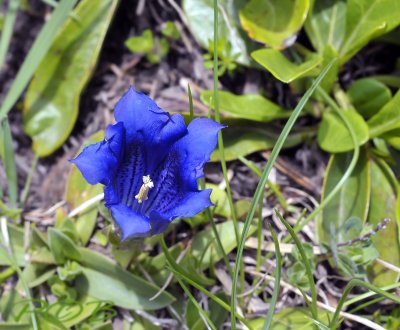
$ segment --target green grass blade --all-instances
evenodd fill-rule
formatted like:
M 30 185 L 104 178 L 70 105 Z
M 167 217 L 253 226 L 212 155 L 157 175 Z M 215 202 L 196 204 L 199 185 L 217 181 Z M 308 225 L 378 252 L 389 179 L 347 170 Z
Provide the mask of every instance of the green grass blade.
M 20 0 L 10 0 L 8 6 L 7 14 L 6 15 L 0 41 L 0 70 L 4 63 L 9 46 L 13 31 L 16 15 L 20 4 Z
M 12 108 L 20 96 L 32 77 L 35 71 L 49 49 L 60 27 L 65 21 L 69 15 L 77 0 L 61 0 L 51 17 L 47 22 L 40 32 L 17 74 L 17 75 L 0 108 L 0 122 Z
M 263 326 L 263 330 L 269 330 L 274 315 L 275 309 L 279 294 L 280 287 L 280 283 L 282 264 L 282 258 L 280 250 L 279 242 L 276 234 L 271 225 L 269 227 L 274 243 L 275 247 L 276 259 L 276 271 L 274 283 L 274 288 L 272 297 L 270 303 L 269 309 Z
M 282 147 L 296 121 L 305 105 L 336 60 L 335 58 L 326 66 L 301 99 L 300 101 L 289 118 L 272 151 L 270 158 L 269 158 L 252 200 L 250 208 L 244 226 L 240 241 L 237 250 L 236 261 L 235 265 L 232 289 L 231 304 L 232 315 L 231 318 L 231 324 L 232 330 L 236 328 L 235 322 L 236 312 L 236 297 L 237 291 L 236 284 L 239 273 L 239 266 L 242 259 L 245 240 L 257 207 L 257 204 L 267 181 L 271 170 Z
M 349 294 L 354 287 L 357 286 L 363 287 L 372 291 L 384 297 L 393 301 L 398 304 L 400 304 L 400 297 L 396 295 L 387 292 L 383 290 L 378 288 L 371 284 L 357 279 L 352 279 L 346 286 L 342 295 L 340 298 L 333 317 L 329 327 L 329 328 L 333 330 L 337 329 L 340 312 Z
M 11 207 L 16 208 L 17 204 L 18 189 L 17 180 L 17 172 L 15 158 L 14 148 L 9 123 L 7 118 L 0 122 L 0 157 L 4 165 L 7 179 L 8 189 L 8 194 Z

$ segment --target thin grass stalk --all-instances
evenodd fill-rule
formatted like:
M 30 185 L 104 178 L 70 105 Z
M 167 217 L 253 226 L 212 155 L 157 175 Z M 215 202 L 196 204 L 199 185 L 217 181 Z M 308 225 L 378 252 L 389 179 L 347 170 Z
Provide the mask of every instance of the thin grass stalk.
M 337 59 L 333 59 L 323 70 L 304 95 L 289 118 L 278 139 L 273 149 L 270 157 L 268 160 L 262 176 L 259 182 L 255 193 L 252 200 L 248 215 L 245 221 L 239 244 L 237 250 L 236 261 L 232 287 L 231 308 L 232 312 L 231 321 L 231 326 L 233 330 L 237 328 L 234 321 L 236 316 L 236 296 L 237 292 L 236 285 L 239 270 L 238 266 L 242 258 L 245 240 L 247 235 L 256 210 L 257 204 L 268 179 L 268 176 L 284 143 L 288 136 L 290 131 L 300 114 L 305 105 L 320 83 L 334 63 Z
M 271 225 L 269 223 L 269 229 L 271 233 L 274 243 L 275 247 L 276 259 L 276 269 L 273 294 L 270 303 L 268 312 L 263 326 L 263 330 L 268 330 L 272 322 L 275 310 L 276 305 L 279 295 L 282 264 L 282 258 L 280 250 L 279 242 L 276 234 Z
M 214 84 L 213 88 L 214 94 L 214 103 L 215 119 L 219 124 L 221 121 L 219 110 L 218 78 L 218 0 L 214 0 L 213 4 L 214 6 L 214 43 L 213 66 L 213 80 Z M 237 246 L 239 243 L 240 238 L 237 215 L 235 207 L 233 202 L 229 179 L 227 173 L 227 169 L 224 151 L 224 144 L 222 134 L 220 131 L 218 134 L 218 145 L 220 157 L 220 161 L 225 182 L 226 186 L 227 194 L 228 201 L 234 226 L 235 236 Z M 245 277 L 243 260 L 239 260 L 240 278 L 240 289 L 242 294 L 244 291 L 244 287 Z M 237 277 L 233 284 L 237 288 Z
M 25 205 L 30 191 L 33 175 L 36 169 L 39 157 L 36 153 L 32 162 L 30 170 L 26 179 L 24 187 L 21 193 L 20 200 L 20 208 L 24 208 Z
M 330 324 L 330 329 L 334 330 L 337 328 L 338 324 L 339 315 L 347 297 L 353 288 L 357 286 L 363 287 L 380 295 L 395 302 L 396 303 L 400 304 L 400 297 L 389 293 L 383 290 L 378 288 L 371 284 L 357 279 L 352 279 L 346 286 L 342 295 L 340 298 L 333 317 Z

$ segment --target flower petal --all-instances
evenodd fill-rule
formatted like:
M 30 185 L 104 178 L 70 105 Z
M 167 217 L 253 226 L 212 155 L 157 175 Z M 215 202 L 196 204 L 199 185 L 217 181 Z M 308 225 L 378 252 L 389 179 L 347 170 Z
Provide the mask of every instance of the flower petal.
M 157 164 L 167 153 L 172 144 L 187 133 L 187 129 L 182 116 L 178 114 L 172 115 L 162 110 L 151 98 L 144 94 L 137 91 L 130 87 L 128 91 L 120 100 L 116 105 L 114 114 L 115 118 L 118 122 L 123 122 L 127 132 L 127 145 L 134 141 L 146 144 L 148 164 Z
M 89 183 L 94 184 L 100 183 L 107 185 L 113 177 L 117 169 L 123 153 L 125 145 L 125 129 L 123 124 L 117 123 L 118 124 L 108 126 L 105 135 L 105 139 L 101 142 L 87 146 L 77 157 L 70 161 L 75 164 Z
M 188 134 L 173 145 L 173 149 L 179 154 L 181 183 L 189 189 L 193 191 L 197 191 L 197 179 L 203 176 L 203 168 L 205 163 L 210 160 L 210 155 L 217 145 L 218 137 L 218 133 L 224 126 L 208 118 L 196 118 L 188 125 Z
M 210 189 L 206 189 L 198 192 L 193 192 L 187 193 L 183 199 L 173 208 L 164 212 L 160 212 L 154 209 L 150 214 L 150 220 L 153 234 L 158 234 L 165 230 L 169 223 L 173 220 L 178 217 L 192 217 L 206 208 L 213 205 L 210 199 L 210 197 L 212 190 Z
M 114 220 L 120 228 L 122 235 L 122 240 L 129 238 L 140 237 L 144 237 L 148 236 L 151 232 L 151 227 L 148 218 L 141 214 L 135 212 L 121 203 L 116 205 L 112 205 L 110 209 Z

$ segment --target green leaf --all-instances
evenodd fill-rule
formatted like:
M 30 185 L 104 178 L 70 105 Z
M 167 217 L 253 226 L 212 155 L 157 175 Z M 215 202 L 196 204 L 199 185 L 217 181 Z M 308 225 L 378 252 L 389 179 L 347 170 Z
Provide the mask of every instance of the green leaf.
M 223 0 L 218 1 L 219 15 L 220 19 L 218 21 L 218 35 L 220 40 L 228 44 L 223 48 L 230 48 L 231 54 L 234 58 L 237 54 L 236 62 L 247 65 L 251 63 L 247 53 L 246 44 L 239 31 L 239 23 L 237 17 L 236 10 L 233 1 Z M 214 38 L 214 33 L 213 29 L 214 23 L 214 15 L 213 0 L 182 0 L 182 7 L 190 30 L 196 40 L 203 48 L 207 49 L 209 48 L 209 44 Z
M 225 160 L 228 161 L 234 160 L 240 156 L 244 156 L 262 150 L 272 149 L 276 142 L 281 131 L 275 126 L 259 123 L 253 121 L 237 120 L 223 120 L 223 123 L 227 125 L 230 129 L 223 130 Z M 285 142 L 284 148 L 289 148 L 297 145 L 316 134 L 314 128 L 301 129 L 303 130 L 293 131 Z M 215 150 L 211 156 L 211 161 L 220 161 L 219 150 Z
M 368 124 L 371 138 L 379 136 L 387 132 L 400 128 L 400 89 L 389 102 L 385 104 L 385 106 L 368 121 Z
M 284 109 L 260 95 L 256 94 L 240 95 L 236 95 L 232 93 L 224 91 L 218 91 L 219 103 L 219 108 L 220 112 L 229 114 L 233 117 L 241 118 L 261 122 L 268 122 L 277 119 L 289 118 L 291 112 Z M 214 91 L 206 90 L 201 93 L 201 99 L 204 104 L 214 109 L 214 100 L 213 102 Z
M 392 146 L 398 150 L 400 150 L 400 128 L 397 128 L 381 135 L 381 138 L 385 140 L 387 142 Z
M 400 12 L 400 2 L 397 0 L 347 0 L 347 6 L 346 29 L 345 40 L 340 51 L 340 57 L 342 63 L 346 62 L 371 40 L 392 30 L 400 24 L 400 15 L 397 14 Z
M 65 195 L 65 199 L 70 209 L 74 209 L 86 201 L 102 193 L 103 189 L 101 185 L 89 185 L 75 165 L 73 166 L 67 179 L 67 183 Z M 93 232 L 96 222 L 98 211 L 97 205 L 93 205 L 93 207 L 89 208 L 85 211 L 76 217 L 76 229 L 83 245 L 87 244 Z M 92 135 L 85 144 L 95 143 L 103 139 L 104 135 L 103 130 Z
M 389 102 L 392 96 L 391 90 L 384 84 L 379 81 L 375 79 L 369 78 L 364 78 L 356 81 L 351 85 L 347 92 L 350 101 L 354 106 L 359 113 L 366 119 L 370 118 L 378 112 L 385 104 Z
M 318 219 L 317 228 L 319 243 L 329 244 L 331 246 L 348 240 L 348 234 L 345 229 L 347 220 L 355 216 L 365 222 L 367 217 L 370 200 L 371 185 L 370 176 L 371 171 L 366 152 L 361 152 L 360 157 L 352 174 L 332 200 L 326 206 L 323 210 L 321 215 Z M 352 156 L 350 153 L 344 153 L 331 156 L 325 175 L 321 200 L 323 200 L 331 192 L 346 170 L 350 163 Z
M 328 45 L 337 51 L 340 49 L 344 38 L 346 25 L 345 23 L 347 7 L 345 1 L 339 0 L 332 0 L 324 1 L 314 0 L 313 10 L 308 16 L 305 25 L 305 29 L 309 37 L 309 38 L 315 49 L 322 53 Z
M 313 54 L 301 64 L 296 64 L 292 62 L 283 55 L 279 50 L 271 49 L 261 49 L 251 53 L 252 58 L 261 65 L 269 71 L 274 77 L 283 82 L 289 83 L 301 77 L 314 76 L 318 73 L 317 66 L 322 63 L 322 58 L 320 56 Z
M 336 153 L 349 151 L 354 149 L 353 141 L 351 137 L 350 133 L 341 118 L 335 112 L 324 112 L 321 122 L 318 129 L 317 139 L 319 144 L 322 149 L 328 152 Z M 358 145 L 359 147 L 368 141 L 369 137 L 368 127 L 361 115 L 354 111 L 350 110 L 345 110 L 343 114 L 351 125 L 355 133 L 357 139 Z
M 392 264 L 398 267 L 400 266 L 399 222 L 396 216 L 395 210 L 396 200 L 396 193 L 390 179 L 391 169 L 382 161 L 378 163 L 375 161 L 371 160 L 371 191 L 370 208 L 368 216 L 368 223 L 375 226 L 385 218 L 390 218 L 391 220 L 387 227 L 371 237 L 373 242 L 380 255 L 379 258 Z M 376 263 L 368 268 L 368 277 L 374 285 L 380 287 L 395 283 L 399 278 L 399 274 L 386 268 L 380 264 Z
M 79 249 L 82 256 L 81 262 L 83 276 L 77 277 L 76 282 L 77 290 L 81 293 L 85 293 L 94 298 L 105 301 L 109 301 L 116 305 L 127 309 L 152 310 L 160 309 L 169 305 L 174 301 L 174 297 L 165 291 L 153 300 L 148 300 L 160 290 L 158 287 L 131 273 L 125 270 L 106 257 L 88 249 L 84 248 Z
M 22 267 L 26 264 L 24 253 L 25 255 L 24 248 L 24 233 L 22 229 L 12 224 L 8 224 L 8 231 L 10 239 L 12 251 L 13 251 L 18 266 Z M 10 264 L 9 256 L 7 255 L 7 251 L 0 245 L 0 266 L 9 266 Z M 4 243 L 2 234 L 0 234 L 0 242 L 3 246 Z
M 243 27 L 247 32 L 250 38 L 263 43 L 275 49 L 280 49 L 288 47 L 294 42 L 296 33 L 300 30 L 307 16 L 310 5 L 310 0 L 251 0 L 244 8 L 240 10 L 240 20 Z
M 144 30 L 141 36 L 133 37 L 132 37 L 127 40 L 126 40 L 125 44 L 129 50 L 133 53 L 141 53 L 145 54 L 152 51 L 154 46 L 154 41 L 152 31 L 149 29 L 145 29 L 147 30 Z
M 33 139 L 33 149 L 38 156 L 45 156 L 49 155 L 62 145 L 69 135 L 75 123 L 78 113 L 80 96 L 93 71 L 106 33 L 117 4 L 117 0 L 92 1 L 86 0 L 80 2 L 73 14 L 80 18 L 77 20 L 70 17 L 64 25 L 41 64 L 36 71 L 35 75 L 29 86 L 24 104 L 23 118 L 25 131 Z
M 55 261 L 58 264 L 63 264 L 69 259 L 77 261 L 80 261 L 82 257 L 75 243 L 66 235 L 60 231 L 54 228 L 49 228 L 48 233 L 48 240 L 51 251 Z

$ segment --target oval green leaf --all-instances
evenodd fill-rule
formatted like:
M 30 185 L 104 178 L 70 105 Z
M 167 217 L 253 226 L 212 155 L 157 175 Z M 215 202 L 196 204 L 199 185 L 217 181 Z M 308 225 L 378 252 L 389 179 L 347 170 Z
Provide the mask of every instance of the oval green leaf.
M 310 5 L 310 0 L 251 0 L 244 8 L 240 10 L 240 20 L 243 27 L 247 32 L 250 38 L 263 43 L 274 49 L 281 49 L 290 46 L 294 41 L 294 36 L 301 28 L 307 16 Z
M 252 58 L 262 66 L 268 70 L 274 77 L 281 81 L 285 83 L 289 83 L 299 78 L 304 77 L 311 76 L 315 76 L 318 72 L 317 66 L 322 63 L 322 58 L 314 54 L 310 56 L 307 60 L 300 64 L 296 64 L 292 62 L 282 54 L 279 50 L 271 49 L 261 49 L 251 53 Z
M 381 82 L 375 79 L 369 78 L 364 78 L 356 81 L 351 85 L 347 92 L 350 101 L 354 106 L 358 112 L 366 119 L 370 118 L 378 112 L 385 104 L 389 102 L 392 96 L 391 90 L 387 86 Z
M 291 112 L 287 111 L 271 101 L 258 94 L 238 95 L 224 91 L 218 91 L 219 104 L 220 104 L 219 110 L 228 114 L 234 117 L 257 121 L 260 122 L 268 122 L 277 119 L 289 118 Z M 214 91 L 206 90 L 201 93 L 201 99 L 204 104 L 214 109 Z
M 371 183 L 370 180 L 370 165 L 367 159 L 366 152 L 361 152 L 360 157 L 352 174 L 332 200 L 327 204 L 317 222 L 317 229 L 319 242 L 331 245 L 340 243 L 348 240 L 346 230 L 343 230 L 345 223 L 349 218 L 354 217 L 358 218 L 365 222 L 367 217 L 370 200 Z M 321 200 L 331 192 L 340 180 L 350 164 L 352 157 L 352 153 L 344 153 L 331 156 L 325 175 Z
M 175 299 L 172 295 L 165 291 L 153 300 L 148 300 L 152 297 L 160 290 L 160 288 L 133 274 L 123 269 L 107 257 L 85 248 L 78 249 L 83 257 L 81 261 L 83 276 L 78 277 L 76 281 L 77 289 L 80 293 L 85 293 L 94 298 L 105 301 L 110 301 L 117 306 L 133 310 L 156 310 L 167 306 L 172 303 Z
M 385 106 L 368 121 L 368 124 L 371 137 L 376 137 L 393 130 L 400 128 L 400 89 L 389 102 L 385 104 Z
M 49 51 L 38 68 L 28 88 L 24 104 L 23 118 L 25 131 L 33 139 L 33 150 L 41 157 L 49 155 L 62 145 L 72 130 L 78 114 L 79 98 L 93 71 L 106 33 L 117 5 L 117 0 L 96 1 L 86 0 L 80 3 L 58 34 Z
M 345 152 L 354 149 L 353 141 L 349 132 L 343 121 L 341 119 L 335 112 L 324 112 L 323 115 L 322 120 L 318 129 L 317 139 L 320 146 L 324 151 L 335 153 Z M 368 141 L 369 137 L 368 127 L 362 116 L 352 110 L 343 111 L 343 112 L 354 131 L 358 145 L 358 147 Z

